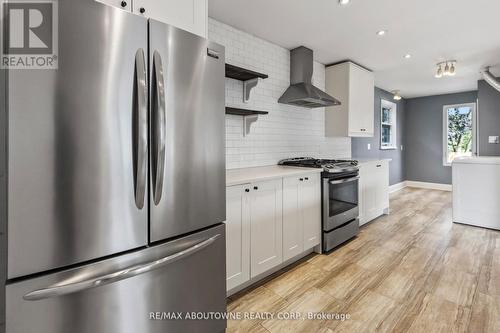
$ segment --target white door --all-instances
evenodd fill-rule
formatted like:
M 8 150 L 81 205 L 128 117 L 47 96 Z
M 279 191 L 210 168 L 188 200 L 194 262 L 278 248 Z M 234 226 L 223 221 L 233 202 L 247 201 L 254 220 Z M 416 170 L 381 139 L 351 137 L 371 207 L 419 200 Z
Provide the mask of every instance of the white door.
M 97 0 L 95 1 L 99 2 L 116 7 L 123 9 L 130 12 L 132 11 L 132 0 Z
M 250 214 L 251 220 L 250 224 L 251 232 L 251 276 L 252 278 L 282 263 L 283 256 L 282 255 L 282 179 L 256 183 L 252 184 L 250 198 Z
M 283 181 L 283 260 L 285 261 L 294 257 L 303 251 L 303 229 L 302 200 L 303 194 L 301 194 L 302 188 L 301 184 L 304 184 L 304 177 L 295 177 L 284 178 Z
M 134 12 L 145 16 L 177 27 L 182 29 L 199 35 L 206 38 L 207 34 L 208 9 L 207 0 L 134 0 L 133 2 Z
M 230 290 L 242 284 L 250 279 L 250 215 L 249 194 L 250 184 L 228 187 L 226 193 L 226 263 L 227 290 Z
M 303 249 L 307 250 L 319 244 L 320 243 L 321 225 L 321 182 L 319 174 L 314 174 L 305 177 L 303 182 L 300 187 L 299 196 L 299 200 L 301 207 L 301 211 L 303 230 Z

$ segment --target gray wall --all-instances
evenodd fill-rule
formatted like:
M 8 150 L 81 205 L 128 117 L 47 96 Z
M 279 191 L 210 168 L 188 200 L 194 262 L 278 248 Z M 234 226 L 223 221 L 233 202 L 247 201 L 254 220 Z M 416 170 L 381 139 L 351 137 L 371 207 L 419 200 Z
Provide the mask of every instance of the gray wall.
M 403 99 L 399 101 L 394 101 L 391 93 L 379 88 L 375 88 L 374 112 L 375 118 L 375 135 L 371 138 L 353 138 L 351 143 L 352 157 L 360 159 L 367 158 L 382 159 L 389 158 L 393 160 L 390 163 L 390 185 L 396 184 L 406 180 L 404 151 L 401 150 L 401 146 L 405 146 L 406 106 L 406 101 Z M 385 99 L 397 103 L 397 132 L 396 137 L 398 149 L 392 150 L 380 150 L 380 117 L 381 99 Z M 371 144 L 371 149 L 367 150 L 367 144 Z
M 407 99 L 406 104 L 406 152 L 405 156 L 406 162 L 406 179 L 412 181 L 416 181 L 447 184 L 451 184 L 452 177 L 451 172 L 451 167 L 447 166 L 443 166 L 443 123 L 442 114 L 444 105 L 476 102 L 477 98 L 477 91 Z
M 500 156 L 500 144 L 488 144 L 488 136 L 500 136 L 500 93 L 483 80 L 478 82 L 478 98 L 479 102 L 478 115 L 478 154 L 484 156 Z

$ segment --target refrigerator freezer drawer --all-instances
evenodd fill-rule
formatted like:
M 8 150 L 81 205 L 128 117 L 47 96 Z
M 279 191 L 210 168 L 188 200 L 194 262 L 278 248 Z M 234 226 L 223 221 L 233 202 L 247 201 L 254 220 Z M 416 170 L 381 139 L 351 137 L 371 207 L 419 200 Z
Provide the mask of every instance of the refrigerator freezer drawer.
M 225 230 L 222 224 L 210 229 L 164 244 L 85 266 L 8 285 L 6 302 L 7 312 L 7 333 L 101 333 L 118 332 L 122 333 L 199 332 L 223 332 L 226 326 L 225 320 L 189 320 L 176 318 L 179 312 L 183 319 L 188 314 L 217 312 L 222 313 L 226 311 L 225 288 Z

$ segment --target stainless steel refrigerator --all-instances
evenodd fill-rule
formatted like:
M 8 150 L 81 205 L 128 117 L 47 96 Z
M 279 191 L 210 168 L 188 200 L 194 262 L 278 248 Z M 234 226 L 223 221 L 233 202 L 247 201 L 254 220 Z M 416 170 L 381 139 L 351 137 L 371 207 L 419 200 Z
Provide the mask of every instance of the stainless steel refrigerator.
M 179 29 L 90 0 L 59 0 L 59 68 L 55 70 L 10 70 L 2 72 L 2 136 L 1 197 L 2 293 L 2 327 L 9 333 L 94 333 L 223 332 L 227 322 L 215 315 L 203 320 L 188 320 L 185 315 L 225 311 L 225 228 L 225 182 L 224 47 Z

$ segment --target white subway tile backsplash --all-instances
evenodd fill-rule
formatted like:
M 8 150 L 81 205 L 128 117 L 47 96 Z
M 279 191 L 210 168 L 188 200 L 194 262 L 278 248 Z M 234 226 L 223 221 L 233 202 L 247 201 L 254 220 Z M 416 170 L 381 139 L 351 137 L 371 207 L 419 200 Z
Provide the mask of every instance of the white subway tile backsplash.
M 268 111 L 268 115 L 259 116 L 257 122 L 253 123 L 249 135 L 243 137 L 243 120 L 241 116 L 226 115 L 226 165 L 227 169 L 270 165 L 274 165 L 281 159 L 290 157 L 307 156 L 327 158 L 349 158 L 351 154 L 351 138 L 326 138 L 324 134 L 325 118 L 323 108 L 311 110 L 277 103 L 277 101 L 289 85 L 289 70 L 290 62 L 288 50 L 222 23 L 209 18 L 209 39 L 225 46 L 226 50 L 226 62 L 260 72 L 268 74 L 270 78 L 260 81 L 256 88 L 252 90 L 249 103 L 243 103 L 243 82 L 231 79 L 226 79 L 226 105 L 235 107 L 256 109 Z M 315 61 L 314 66 L 313 83 L 323 89 L 325 85 L 325 66 Z

